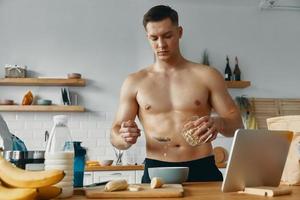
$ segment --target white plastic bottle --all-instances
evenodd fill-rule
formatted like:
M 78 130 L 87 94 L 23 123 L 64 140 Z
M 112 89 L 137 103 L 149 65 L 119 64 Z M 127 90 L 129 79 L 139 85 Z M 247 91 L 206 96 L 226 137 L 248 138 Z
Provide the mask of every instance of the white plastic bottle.
M 45 169 L 57 169 L 64 170 L 65 176 L 62 181 L 61 181 L 55 185 L 62 188 L 62 192 L 58 198 L 67 198 L 73 196 L 73 184 L 74 174 L 73 170 L 74 156 L 74 148 L 70 132 L 67 126 L 67 120 L 68 122 L 67 116 L 63 115 L 58 115 L 53 117 L 54 125 L 52 129 L 47 143 L 45 155 Z

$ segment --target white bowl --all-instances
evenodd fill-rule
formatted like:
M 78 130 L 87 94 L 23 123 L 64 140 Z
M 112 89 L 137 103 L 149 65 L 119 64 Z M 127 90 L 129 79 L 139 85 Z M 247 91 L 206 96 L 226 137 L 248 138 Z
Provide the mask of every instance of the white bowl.
M 99 162 L 100 166 L 108 166 L 112 165 L 113 161 L 114 160 L 100 160 Z
M 170 184 L 173 183 L 180 184 L 186 181 L 188 177 L 189 172 L 189 168 L 187 167 L 155 167 L 153 168 L 148 168 L 148 171 L 150 179 L 154 178 L 155 177 L 159 177 L 163 179 L 164 183 Z

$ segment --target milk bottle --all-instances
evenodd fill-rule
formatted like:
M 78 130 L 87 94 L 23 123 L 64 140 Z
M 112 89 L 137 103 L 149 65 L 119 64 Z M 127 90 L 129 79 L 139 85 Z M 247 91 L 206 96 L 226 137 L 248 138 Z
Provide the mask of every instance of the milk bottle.
M 62 192 L 58 198 L 65 198 L 73 196 L 73 180 L 74 174 L 73 170 L 74 154 L 74 148 L 70 132 L 67 126 L 67 120 L 68 122 L 67 116 L 63 115 L 57 115 L 53 117 L 54 125 L 52 129 L 47 143 L 45 155 L 45 169 L 57 169 L 64 170 L 65 176 L 62 181 L 61 181 L 55 186 L 62 188 Z

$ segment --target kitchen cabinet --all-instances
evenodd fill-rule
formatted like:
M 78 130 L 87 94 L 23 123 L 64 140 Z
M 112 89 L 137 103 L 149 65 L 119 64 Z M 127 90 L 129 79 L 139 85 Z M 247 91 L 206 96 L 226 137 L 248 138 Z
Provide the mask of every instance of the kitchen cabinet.
M 4 79 L 0 79 L 0 86 L 72 86 L 81 87 L 85 86 L 86 82 L 85 79 L 77 79 L 57 78 L 2 78 Z M 85 111 L 84 107 L 76 105 L 72 105 L 68 106 L 64 105 L 25 105 L 27 106 L 19 105 L 0 105 L 0 111 L 7 112 L 83 112 Z
M 121 171 L 100 171 L 94 172 L 93 178 L 94 183 L 95 183 L 112 180 L 124 179 L 127 180 L 128 183 L 132 184 L 136 183 L 136 174 L 134 170 L 123 171 L 123 170 Z
M 84 185 L 87 185 L 100 182 L 111 180 L 122 179 L 124 179 L 128 181 L 128 183 L 141 183 L 142 176 L 143 174 L 143 170 L 122 170 L 118 171 L 103 171 L 85 172 L 84 175 Z
M 142 178 L 144 171 L 145 170 L 137 170 L 135 171 L 136 173 L 136 183 L 141 183 Z
M 93 178 L 94 173 L 92 172 L 84 172 L 84 176 L 83 185 L 89 185 L 94 183 L 94 179 L 93 181 L 94 177 Z

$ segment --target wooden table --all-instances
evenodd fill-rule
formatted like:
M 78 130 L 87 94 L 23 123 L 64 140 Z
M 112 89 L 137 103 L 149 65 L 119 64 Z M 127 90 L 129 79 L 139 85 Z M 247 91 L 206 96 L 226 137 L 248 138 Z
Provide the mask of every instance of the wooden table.
M 292 190 L 292 194 L 290 195 L 281 196 L 273 197 L 267 197 L 252 195 L 233 193 L 225 193 L 221 192 L 221 182 L 204 182 L 200 183 L 185 183 L 183 184 L 184 188 L 184 197 L 182 198 L 155 198 L 158 200 L 180 200 L 182 199 L 197 200 L 201 199 L 206 200 L 220 200 L 218 199 L 225 200 L 258 200 L 263 199 L 268 200 L 272 199 L 277 200 L 299 200 L 300 198 L 300 186 L 291 186 Z M 88 200 L 85 196 L 79 195 L 75 195 L 70 199 L 83 200 Z M 134 198 L 130 200 L 139 200 L 142 198 Z M 149 200 L 149 198 L 144 198 L 144 200 Z

